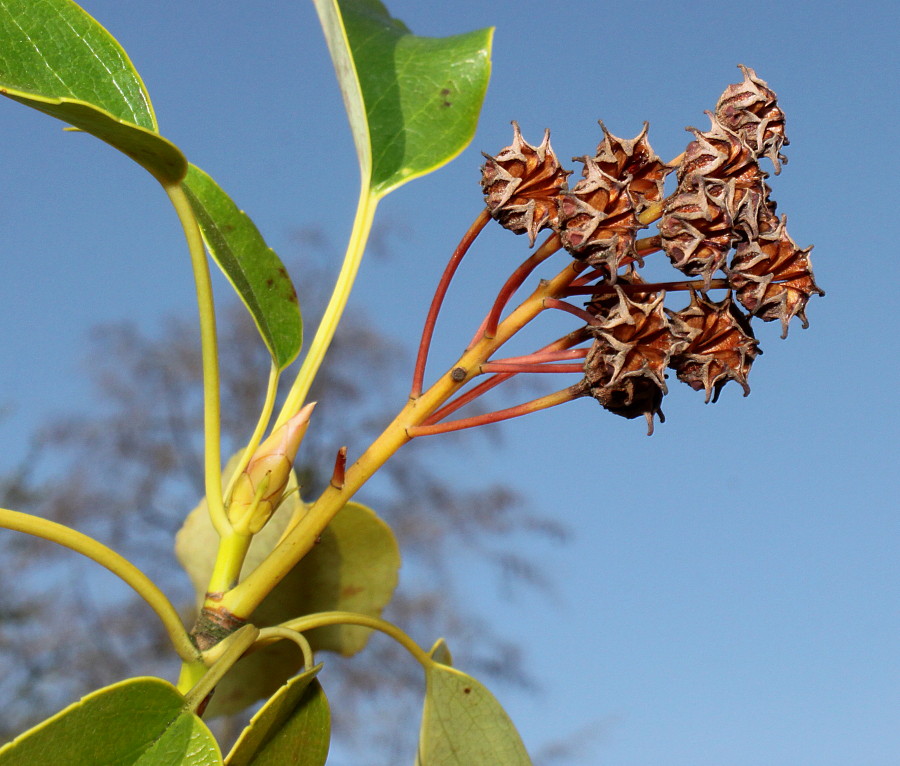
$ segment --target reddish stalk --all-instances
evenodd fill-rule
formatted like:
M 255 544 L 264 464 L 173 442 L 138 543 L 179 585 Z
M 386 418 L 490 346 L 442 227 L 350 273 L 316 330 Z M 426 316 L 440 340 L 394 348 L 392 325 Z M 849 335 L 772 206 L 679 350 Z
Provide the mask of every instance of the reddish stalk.
M 549 363 L 545 364 L 537 363 L 520 363 L 488 362 L 482 366 L 483 372 L 488 373 L 580 373 L 584 371 L 584 366 L 581 364 L 558 364 Z
M 593 269 L 572 282 L 570 286 L 582 286 L 590 283 L 600 278 L 605 277 L 607 272 L 603 269 Z
M 422 393 L 425 369 L 438 315 L 450 284 L 462 259 L 477 236 L 483 229 L 490 219 L 490 214 L 488 210 L 484 209 L 469 228 L 464 235 L 454 251 L 442 275 L 431 304 L 424 324 L 415 366 L 410 394 L 410 398 L 418 398 Z
M 492 363 L 513 364 L 530 364 L 542 362 L 570 361 L 574 359 L 584 358 L 588 352 L 586 348 L 578 349 L 556 350 L 550 351 L 540 351 L 527 355 L 496 360 Z
M 495 374 L 437 410 L 433 414 L 423 421 L 423 425 L 433 425 L 473 401 L 480 396 L 514 376 L 517 373 L 509 372 Z M 560 338 L 531 355 L 519 358 L 529 361 L 537 357 L 544 358 L 555 353 L 564 353 L 573 346 L 584 341 L 588 337 L 585 328 L 580 328 Z M 514 357 L 503 361 L 518 361 Z M 583 353 L 587 354 L 587 349 L 582 349 Z
M 595 295 L 605 293 L 613 293 L 619 286 L 625 293 L 642 293 L 664 291 L 669 292 L 694 290 L 705 283 L 701 280 L 684 280 L 675 282 L 628 284 L 620 281 L 615 285 L 605 284 L 581 286 L 571 286 L 562 290 L 560 294 L 564 296 L 583 295 Z M 729 287 L 728 279 L 715 279 L 710 281 L 709 285 L 704 287 L 704 291 L 716 289 L 725 289 Z
M 583 320 L 588 324 L 595 324 L 597 320 L 595 316 L 583 309 L 572 305 L 564 301 L 553 298 L 549 298 L 544 301 L 545 308 L 548 308 L 561 310 L 571 314 Z
M 561 248 L 560 240 L 557 234 L 553 233 L 540 247 L 513 272 L 501 289 L 488 315 L 479 328 L 468 347 L 472 347 L 481 337 L 493 337 L 496 333 L 501 314 L 511 298 L 531 273 L 544 261 Z
M 570 401 L 584 395 L 580 387 L 575 385 L 516 406 L 480 415 L 439 424 L 414 426 L 407 430 L 407 434 L 412 438 L 420 436 L 431 435 L 455 431 L 510 419 L 535 412 Z
M 500 373 L 493 376 L 475 386 L 465 393 L 460 395 L 455 399 L 436 411 L 430 416 L 423 421 L 423 425 L 431 426 L 444 418 L 515 375 L 515 373 Z

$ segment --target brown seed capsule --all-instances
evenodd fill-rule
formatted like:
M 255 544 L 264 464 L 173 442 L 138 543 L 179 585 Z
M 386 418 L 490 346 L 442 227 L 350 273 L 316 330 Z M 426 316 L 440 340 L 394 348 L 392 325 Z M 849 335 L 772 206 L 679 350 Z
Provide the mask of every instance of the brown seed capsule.
M 789 320 L 795 316 L 800 317 L 804 329 L 808 324 L 804 308 L 813 294 L 824 295 L 823 291 L 816 285 L 812 271 L 809 256 L 812 246 L 800 249 L 786 231 L 786 217 L 782 217 L 778 226 L 774 231 L 763 234 L 756 240 L 742 243 L 737 247 L 728 271 L 728 279 L 739 301 L 750 314 L 766 321 L 780 320 L 782 325 L 782 337 L 787 337 Z
M 588 311 L 597 315 L 597 322 L 587 327 L 596 339 L 585 360 L 585 381 L 592 395 L 607 409 L 626 418 L 645 417 L 648 423 L 648 432 L 652 434 L 654 414 L 663 419 L 660 406 L 666 390 L 665 371 L 673 354 L 678 353 L 689 340 L 690 332 L 679 320 L 670 321 L 663 308 L 664 292 L 631 298 L 624 291 L 621 284 L 616 284 L 614 294 L 606 293 L 596 296 L 588 306 Z M 640 278 L 621 276 L 622 281 L 639 285 Z
M 716 271 L 724 266 L 729 252 L 735 239 L 733 222 L 728 210 L 733 207 L 734 183 L 696 178 L 694 187 L 679 191 L 667 200 L 663 217 L 658 226 L 662 246 L 674 267 L 691 276 L 703 275 L 707 285 Z
M 687 128 L 696 138 L 688 146 L 676 173 L 680 187 L 694 185 L 696 179 L 711 179 L 728 180 L 749 173 L 756 175 L 760 172 L 752 152 L 742 144 L 738 136 L 721 124 L 715 116 L 706 111 L 712 125 L 708 131 L 702 132 L 695 128 Z
M 591 158 L 585 157 L 584 177 L 570 193 L 563 195 L 560 200 L 560 238 L 563 245 L 576 259 L 585 261 L 592 266 L 604 269 L 609 277 L 614 278 L 619 268 L 638 259 L 634 246 L 635 234 L 641 227 L 636 218 L 634 205 L 627 191 L 627 185 L 603 173 Z
M 777 228 L 779 221 L 776 211 L 776 202 L 770 198 L 771 190 L 765 182 L 766 174 L 762 173 L 756 177 L 743 177 L 735 180 L 735 188 L 733 204 L 733 217 L 737 240 L 753 240 Z
M 633 139 L 625 140 L 612 135 L 601 122 L 604 138 L 598 146 L 596 156 L 580 158 L 584 165 L 581 179 L 571 191 L 560 198 L 560 238 L 563 245 L 575 258 L 604 269 L 611 279 L 615 279 L 618 269 L 640 259 L 634 249 L 635 233 L 643 227 L 636 217 L 651 204 L 661 201 L 665 176 L 672 170 L 652 150 L 646 137 L 648 125 Z
M 605 137 L 598 146 L 594 159 L 599 168 L 607 175 L 625 182 L 633 201 L 636 213 L 640 214 L 650 205 L 663 199 L 665 178 L 674 168 L 664 163 L 652 149 L 647 138 L 649 123 L 645 122 L 641 131 L 634 139 L 626 140 L 612 135 L 601 120 L 600 125 Z
M 566 179 L 571 172 L 562 169 L 550 145 L 550 132 L 546 131 L 542 143 L 536 147 L 523 140 L 518 124 L 513 121 L 514 135 L 513 143 L 504 149 L 495 157 L 484 154 L 486 161 L 482 168 L 482 187 L 490 213 L 501 225 L 517 234 L 527 233 L 532 246 L 538 232 L 545 228 L 555 228 L 558 223 L 558 197 L 567 187 Z
M 768 86 L 766 82 L 758 77 L 753 69 L 739 65 L 744 75 L 743 82 L 728 86 L 718 101 L 715 112 L 718 119 L 724 126 L 738 135 L 741 141 L 756 157 L 767 156 L 774 163 L 776 175 L 780 172 L 781 164 L 788 162 L 779 150 L 790 143 L 785 134 L 785 117 L 777 102 L 777 96 Z
M 670 319 L 679 319 L 690 329 L 692 336 L 689 342 L 676 354 L 671 357 L 670 367 L 676 371 L 678 378 L 696 390 L 706 390 L 706 403 L 716 401 L 723 386 L 730 380 L 735 380 L 743 387 L 745 396 L 750 393 L 747 377 L 751 364 L 759 353 L 758 342 L 754 337 L 748 319 L 734 305 L 730 294 L 720 302 L 712 302 L 694 291 L 690 305 L 678 312 L 669 312 Z

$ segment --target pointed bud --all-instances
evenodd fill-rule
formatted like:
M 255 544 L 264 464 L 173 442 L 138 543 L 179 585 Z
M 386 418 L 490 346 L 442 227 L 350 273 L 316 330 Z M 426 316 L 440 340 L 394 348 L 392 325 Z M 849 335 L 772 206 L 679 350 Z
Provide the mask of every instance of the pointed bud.
M 244 471 L 235 482 L 228 508 L 229 520 L 240 534 L 255 534 L 261 530 L 279 504 L 291 474 L 294 459 L 307 428 L 315 403 L 309 403 L 260 444 Z

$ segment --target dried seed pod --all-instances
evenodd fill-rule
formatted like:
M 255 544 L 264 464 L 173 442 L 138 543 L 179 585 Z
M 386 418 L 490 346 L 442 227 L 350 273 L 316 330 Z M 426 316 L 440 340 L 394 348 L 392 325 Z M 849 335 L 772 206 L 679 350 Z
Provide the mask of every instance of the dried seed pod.
M 694 178 L 695 186 L 679 191 L 667 200 L 662 218 L 658 226 L 661 244 L 674 267 L 691 276 L 702 275 L 708 285 L 714 273 L 725 265 L 728 254 L 736 237 L 732 218 L 728 210 L 734 207 L 734 183 Z
M 776 175 L 780 172 L 781 164 L 787 162 L 787 158 L 780 154 L 780 149 L 789 143 L 785 133 L 785 116 L 777 103 L 777 97 L 765 81 L 757 76 L 753 69 L 739 65 L 744 75 L 743 82 L 728 86 L 718 101 L 715 112 L 717 118 L 723 125 L 737 134 L 744 145 L 748 147 L 755 157 L 766 156 L 774 163 Z
M 587 327 L 596 339 L 585 360 L 585 382 L 590 392 L 606 409 L 629 419 L 643 415 L 648 421 L 648 432 L 652 434 L 654 414 L 663 420 L 660 405 L 667 388 L 665 382 L 665 371 L 673 354 L 677 353 L 689 342 L 690 332 L 679 320 L 671 321 L 663 308 L 665 293 L 660 292 L 633 299 L 626 294 L 621 284 L 616 284 L 614 294 L 606 293 L 595 296 L 587 310 L 597 316 L 597 322 Z M 621 279 L 632 284 L 640 284 L 640 279 L 636 276 Z
M 776 229 L 779 223 L 775 201 L 770 198 L 771 189 L 765 182 L 766 174 L 762 173 L 755 178 L 745 177 L 735 180 L 735 187 L 733 203 L 733 218 L 737 240 L 753 240 Z
M 743 145 L 738 135 L 727 129 L 711 112 L 706 112 L 712 125 L 708 131 L 702 132 L 695 128 L 687 128 L 696 137 L 687 147 L 677 171 L 679 187 L 692 186 L 696 183 L 696 179 L 714 179 L 727 180 L 746 174 L 757 175 L 761 172 L 751 151 Z
M 639 259 L 634 247 L 635 233 L 642 227 L 636 218 L 634 205 L 628 193 L 626 184 L 604 174 L 592 160 L 586 156 L 584 177 L 571 192 L 560 197 L 560 241 L 572 256 L 595 267 L 604 269 L 609 278 L 615 279 L 618 269 Z
M 638 215 L 652 204 L 659 202 L 663 199 L 665 178 L 674 168 L 664 163 L 652 149 L 647 138 L 649 123 L 645 122 L 641 131 L 635 138 L 627 140 L 614 136 L 601 120 L 600 125 L 605 137 L 598 146 L 594 160 L 599 168 L 607 175 L 625 182 L 634 204 L 635 210 Z
M 560 198 L 560 238 L 563 245 L 574 257 L 596 267 L 603 268 L 611 279 L 615 280 L 618 269 L 640 259 L 634 248 L 635 235 L 643 226 L 636 217 L 651 204 L 661 201 L 665 176 L 672 170 L 652 150 L 646 137 L 648 125 L 633 139 L 625 140 L 612 135 L 601 122 L 604 138 L 598 146 L 596 156 L 580 158 L 584 165 L 582 178 L 571 191 Z
M 540 229 L 556 227 L 558 222 L 558 197 L 567 187 L 566 179 L 571 172 L 562 169 L 550 145 L 550 131 L 546 130 L 542 143 L 536 147 L 523 140 L 518 124 L 513 121 L 514 134 L 513 143 L 504 149 L 495 157 L 484 154 L 486 161 L 482 168 L 481 184 L 490 213 L 501 225 L 517 234 L 527 233 L 532 246 Z
M 669 312 L 670 320 L 678 319 L 692 331 L 691 340 L 677 353 L 672 356 L 670 367 L 675 370 L 678 378 L 696 390 L 706 390 L 706 403 L 716 401 L 723 386 L 730 380 L 735 380 L 743 387 L 745 396 L 750 393 L 747 377 L 751 364 L 759 353 L 758 342 L 753 335 L 748 318 L 734 305 L 730 294 L 721 302 L 712 302 L 694 291 L 690 305 L 678 312 Z
M 750 314 L 766 321 L 780 320 L 782 325 L 782 337 L 787 337 L 789 320 L 795 316 L 799 317 L 804 328 L 809 325 L 804 310 L 812 294 L 825 295 L 823 291 L 816 285 L 812 271 L 809 256 L 812 246 L 800 249 L 786 231 L 786 216 L 782 218 L 775 231 L 763 234 L 756 240 L 741 243 L 737 248 L 727 272 L 729 281 L 739 301 Z

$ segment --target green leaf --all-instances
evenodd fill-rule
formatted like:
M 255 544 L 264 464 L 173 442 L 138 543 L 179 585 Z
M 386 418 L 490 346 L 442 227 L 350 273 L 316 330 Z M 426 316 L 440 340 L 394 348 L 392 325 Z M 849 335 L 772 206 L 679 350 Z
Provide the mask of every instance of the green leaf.
M 314 0 L 342 89 L 364 180 L 370 184 L 372 195 L 379 199 L 406 182 L 431 172 L 457 156 L 472 140 L 489 79 L 492 28 L 444 38 L 415 37 L 401 21 L 392 18 L 380 0 Z
M 302 343 L 302 324 L 296 293 L 286 269 L 278 256 L 266 243 L 254 223 L 231 199 L 211 177 L 192 164 L 182 184 L 200 227 L 207 248 L 248 309 L 277 367 L 282 370 L 296 358 Z
M 443 665 L 450 666 L 452 665 L 452 655 L 444 638 L 439 638 L 429 651 L 428 655 L 434 661 Z
M 391 530 L 372 510 L 356 503 L 348 503 L 335 517 L 323 533 L 320 541 L 266 598 L 250 618 L 260 628 L 272 626 L 303 615 L 325 611 L 350 611 L 378 617 L 390 600 L 397 583 L 400 564 L 399 548 Z M 220 683 L 207 709 L 208 716 L 224 715 L 242 710 L 257 699 L 268 697 L 302 665 L 300 650 L 291 642 L 281 641 L 242 658 Z M 176 555 L 188 573 L 197 592 L 198 603 L 202 603 L 214 562 L 218 539 L 210 521 L 204 499 L 189 515 L 176 537 Z M 267 525 L 252 540 L 243 571 L 251 571 L 274 547 L 292 516 L 305 514 L 306 506 L 294 492 L 288 495 Z M 305 634 L 314 651 L 327 650 L 349 656 L 361 650 L 371 634 L 371 629 L 355 626 L 337 625 L 317 629 Z M 287 491 L 296 485 L 292 478 Z M 229 471 L 227 466 L 224 472 L 226 482 Z
M 323 766 L 326 761 L 330 740 L 330 713 L 328 701 L 316 677 L 321 665 L 291 679 L 263 705 L 243 731 L 225 761 L 228 766 Z
M 133 678 L 96 691 L 30 730 L 0 749 L 0 766 L 23 766 L 27 764 L 65 764 L 71 766 L 214 766 L 223 764 L 217 743 L 209 730 L 199 718 L 185 707 L 184 697 L 169 682 L 156 678 Z
M 103 27 L 71 0 L 0 0 L 0 93 L 66 122 L 103 140 L 125 153 L 165 184 L 179 181 L 187 170 L 187 162 L 176 146 L 160 136 L 149 97 L 139 76 L 121 46 Z
M 397 585 L 401 561 L 398 544 L 389 526 L 367 507 L 351 501 L 339 511 L 313 548 L 255 610 L 252 620 L 263 628 L 300 615 L 328 611 L 347 611 L 378 617 L 389 602 Z M 362 650 L 371 634 L 371 629 L 353 625 L 334 625 L 313 630 L 305 634 L 314 650 L 327 650 L 350 656 Z
M 489 691 L 475 679 L 455 669 L 436 662 L 426 670 L 426 693 L 416 766 L 471 766 L 475 764 L 496 764 L 500 766 L 530 766 L 531 762 L 519 735 L 509 717 Z M 438 644 L 432 652 L 438 654 Z M 447 651 L 444 645 L 440 651 Z

